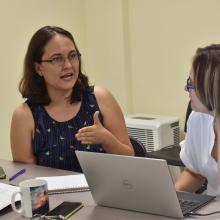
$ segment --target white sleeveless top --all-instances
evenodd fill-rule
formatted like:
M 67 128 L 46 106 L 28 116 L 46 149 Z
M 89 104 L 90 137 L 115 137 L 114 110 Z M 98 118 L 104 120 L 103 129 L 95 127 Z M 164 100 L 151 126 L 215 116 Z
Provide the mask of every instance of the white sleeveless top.
M 212 149 L 214 145 L 215 135 L 213 125 L 214 117 L 208 114 L 193 111 L 190 115 L 187 124 L 187 133 L 184 141 L 180 142 L 181 148 L 180 157 L 182 161 L 188 169 L 195 173 L 199 174 L 207 178 L 208 182 L 207 191 L 206 193 L 210 195 L 220 195 L 220 187 L 218 183 L 217 164 L 215 160 L 211 155 Z

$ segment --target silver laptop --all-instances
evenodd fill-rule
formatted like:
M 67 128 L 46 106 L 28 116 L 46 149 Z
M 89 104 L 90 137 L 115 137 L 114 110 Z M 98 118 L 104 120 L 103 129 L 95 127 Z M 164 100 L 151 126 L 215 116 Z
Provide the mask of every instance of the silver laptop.
M 215 197 L 210 196 L 183 192 L 176 192 L 166 161 L 159 159 L 146 158 L 127 156 L 98 153 L 75 151 L 86 178 L 95 202 L 99 205 L 148 213 L 178 218 L 182 218 L 206 204 Z M 189 208 L 185 211 L 186 207 L 181 208 L 181 207 L 179 200 Z M 188 201 L 190 201 L 191 206 L 187 205 Z

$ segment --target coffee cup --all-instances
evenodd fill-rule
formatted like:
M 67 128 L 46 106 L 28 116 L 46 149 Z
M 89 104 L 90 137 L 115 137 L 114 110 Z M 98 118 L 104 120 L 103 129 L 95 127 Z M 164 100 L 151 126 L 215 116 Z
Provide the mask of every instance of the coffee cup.
M 19 185 L 19 191 L 12 194 L 11 202 L 12 208 L 15 212 L 19 213 L 25 217 L 32 217 L 36 215 L 42 215 L 48 212 L 49 210 L 49 201 L 48 190 L 47 181 L 39 179 L 30 179 L 28 180 L 22 181 Z M 16 198 L 19 194 L 21 198 L 21 207 L 17 208 L 15 205 Z

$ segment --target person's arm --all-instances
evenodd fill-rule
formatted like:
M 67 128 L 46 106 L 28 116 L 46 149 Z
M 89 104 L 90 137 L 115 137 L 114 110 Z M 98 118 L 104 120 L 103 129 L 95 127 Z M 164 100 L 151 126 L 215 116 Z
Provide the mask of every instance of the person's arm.
M 34 122 L 32 114 L 27 104 L 23 103 L 15 109 L 15 110 L 12 117 L 10 134 L 11 144 L 11 149 L 13 160 L 17 162 L 31 163 L 35 164 L 36 162 L 36 158 L 34 157 L 33 150 L 32 142 L 34 127 Z
M 196 192 L 202 185 L 205 181 L 205 178 L 202 176 L 191 171 L 187 168 L 186 167 L 182 173 L 181 173 L 179 178 L 177 180 L 175 184 L 175 187 L 177 191 L 183 191 L 192 192 Z
M 98 116 L 99 112 L 94 113 L 94 125 L 80 129 L 76 137 L 81 143 L 86 144 L 102 144 L 106 152 L 115 154 L 130 155 L 134 155 L 134 151 L 129 139 L 127 129 L 125 123 L 123 114 L 120 107 L 115 99 L 110 92 L 105 89 L 101 87 L 95 86 L 94 88 L 94 92 L 104 120 L 104 126 L 100 123 Z

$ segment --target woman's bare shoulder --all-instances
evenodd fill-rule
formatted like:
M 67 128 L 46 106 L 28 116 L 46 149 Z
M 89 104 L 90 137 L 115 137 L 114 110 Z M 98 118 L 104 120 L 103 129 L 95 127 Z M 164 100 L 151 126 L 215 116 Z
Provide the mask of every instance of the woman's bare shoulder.
M 94 93 L 97 98 L 101 99 L 105 99 L 107 96 L 108 98 L 113 97 L 110 91 L 107 89 L 101 86 L 94 86 Z
M 95 86 L 94 91 L 94 93 L 97 99 L 98 104 L 102 113 L 108 113 L 113 114 L 114 111 L 115 115 L 117 113 L 118 115 L 122 115 L 122 112 L 120 107 L 117 101 L 113 95 L 112 95 L 110 91 L 103 87 L 99 86 Z
M 13 116 L 12 116 L 14 120 L 19 121 L 29 120 L 33 120 L 32 112 L 31 111 L 29 107 L 26 103 L 22 103 L 16 107 L 13 113 Z

